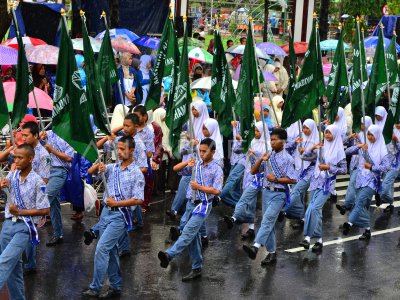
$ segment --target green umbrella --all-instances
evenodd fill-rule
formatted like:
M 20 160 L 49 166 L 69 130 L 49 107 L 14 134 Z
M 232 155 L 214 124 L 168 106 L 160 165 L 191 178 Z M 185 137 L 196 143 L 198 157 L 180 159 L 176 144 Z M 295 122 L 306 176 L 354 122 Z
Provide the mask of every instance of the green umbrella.
M 188 49 L 188 55 L 189 59 L 195 59 L 208 64 L 212 64 L 213 62 L 213 55 L 208 52 L 205 50 L 198 47 L 189 46 Z M 179 48 L 179 49 L 182 54 L 182 47 Z

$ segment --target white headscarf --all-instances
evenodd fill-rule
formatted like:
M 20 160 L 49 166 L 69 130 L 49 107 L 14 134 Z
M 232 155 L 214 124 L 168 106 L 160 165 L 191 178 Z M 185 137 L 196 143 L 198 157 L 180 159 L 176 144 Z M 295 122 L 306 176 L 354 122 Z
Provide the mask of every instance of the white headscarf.
M 280 125 L 282 120 L 283 111 L 281 107 L 280 109 L 278 106 L 279 103 L 284 103 L 284 99 L 279 95 L 277 95 L 272 98 L 272 104 L 275 111 L 271 111 L 270 114 L 275 125 Z M 276 114 L 276 118 L 275 116 Z
M 140 58 L 140 70 L 144 76 L 145 78 L 143 79 L 147 79 L 149 78 L 149 74 L 150 70 L 147 67 L 148 63 L 152 62 L 151 61 L 151 56 L 147 55 L 142 55 Z
M 337 116 L 340 118 L 336 121 L 335 119 L 334 125 L 335 125 L 340 129 L 341 135 L 345 135 L 347 132 L 347 128 L 346 115 L 344 110 L 341 106 L 340 108 L 339 106 Z
M 341 134 L 341 130 L 336 124 L 331 124 L 325 130 L 325 134 L 327 130 L 333 135 L 333 141 L 327 141 L 326 138 L 324 139 L 323 154 L 324 162 L 325 164 L 336 165 L 341 161 L 346 158 Z M 319 159 L 317 162 L 315 169 L 314 176 L 317 177 L 321 174 L 326 174 L 326 172 L 321 172 L 319 168 Z
M 315 144 L 319 143 L 319 134 L 317 126 L 314 120 L 310 119 L 306 119 L 303 124 L 303 126 L 307 127 L 311 132 L 309 136 L 308 136 L 303 133 L 303 140 L 302 145 L 305 150 L 305 152 L 310 152 L 310 150 Z M 295 155 L 295 166 L 296 170 L 300 169 L 303 163 L 303 167 L 304 169 L 308 167 L 311 163 L 311 161 L 304 161 L 302 162 L 298 149 L 297 148 L 294 157 Z
M 268 129 L 266 123 L 265 126 L 266 130 L 266 134 L 264 134 L 264 128 L 263 123 L 264 122 L 260 121 L 256 123 L 255 126 L 259 131 L 261 134 L 261 135 L 260 139 L 253 138 L 253 139 L 251 142 L 249 149 L 259 153 L 263 154 L 266 152 L 265 143 L 265 135 L 267 139 L 267 143 L 270 143 L 270 138 Z
M 194 118 L 192 112 L 190 112 L 191 116 L 193 119 L 193 128 L 194 136 L 193 138 L 201 140 L 202 139 L 203 139 L 202 127 L 204 123 L 208 118 L 209 120 L 209 116 L 206 104 L 203 101 L 199 101 L 192 103 L 192 107 L 193 107 L 199 112 L 199 116 Z
M 158 124 L 161 128 L 163 135 L 162 141 L 162 145 L 164 149 L 164 151 L 171 153 L 172 153 L 172 148 L 169 142 L 169 133 L 170 131 L 165 122 L 166 114 L 166 110 L 162 108 L 157 108 L 153 113 L 153 121 Z
M 361 119 L 361 123 L 364 124 L 365 130 L 366 134 L 368 132 L 368 128 L 372 125 L 372 121 L 371 117 L 367 116 L 365 116 L 365 124 L 363 116 Z M 361 130 L 358 134 L 358 138 L 361 143 L 365 143 L 364 138 L 364 132 L 362 131 Z
M 383 130 L 387 117 L 387 112 L 385 108 L 381 106 L 377 106 L 375 110 L 375 115 L 381 116 L 383 118 L 382 121 L 378 121 L 375 117 L 375 125 L 378 125 Z
M 375 165 L 379 165 L 384 157 L 388 154 L 387 148 L 385 142 L 382 132 L 383 130 L 379 125 L 375 124 L 376 125 L 372 125 L 368 128 L 368 132 L 372 134 L 375 138 L 375 143 L 371 143 L 367 138 L 368 152 L 368 153 L 374 164 Z
M 210 138 L 214 140 L 216 145 L 216 151 L 213 158 L 216 160 L 219 160 L 224 158 L 223 146 L 222 139 L 218 123 L 215 119 L 209 118 L 205 120 L 203 125 L 206 127 L 210 134 Z
M 299 137 L 300 133 L 300 131 L 299 127 L 298 122 L 296 122 L 292 124 L 286 129 L 288 137 L 287 141 L 290 142 L 294 141 L 295 139 Z M 299 121 L 300 123 L 300 129 L 302 126 L 301 121 Z

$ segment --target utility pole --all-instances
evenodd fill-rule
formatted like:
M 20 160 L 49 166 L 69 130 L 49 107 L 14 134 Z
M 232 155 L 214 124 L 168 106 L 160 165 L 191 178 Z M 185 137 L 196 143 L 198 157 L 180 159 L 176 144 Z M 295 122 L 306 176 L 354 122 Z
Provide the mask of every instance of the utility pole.
M 264 0 L 264 18 L 263 35 L 263 42 L 267 42 L 268 40 L 268 23 L 269 5 L 269 0 Z

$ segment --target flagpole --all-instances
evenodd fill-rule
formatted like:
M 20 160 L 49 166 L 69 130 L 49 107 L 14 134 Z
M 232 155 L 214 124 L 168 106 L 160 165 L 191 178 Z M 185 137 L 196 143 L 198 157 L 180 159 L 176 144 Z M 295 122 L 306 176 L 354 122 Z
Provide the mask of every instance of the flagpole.
M 363 124 L 365 124 L 365 102 L 363 84 L 364 82 L 363 73 L 362 54 L 361 47 L 360 43 L 362 43 L 363 39 L 361 39 L 360 34 L 360 26 L 359 22 L 360 22 L 359 18 L 357 15 L 356 22 L 357 28 L 358 40 L 359 46 L 358 44 L 359 51 L 359 55 L 360 69 L 361 73 L 360 75 L 361 79 L 361 83 L 360 86 L 361 92 L 362 112 Z M 366 130 L 363 131 L 364 139 L 364 143 L 366 143 L 367 139 L 367 134 Z
M 390 104 L 391 95 L 390 94 L 390 85 L 388 72 L 387 63 L 386 54 L 384 49 L 384 61 L 385 65 L 386 81 L 387 79 L 386 85 L 388 97 L 389 103 Z M 380 27 L 380 28 L 383 38 L 384 36 L 383 30 L 384 26 L 381 22 Z M 384 41 L 385 40 L 381 40 L 383 41 L 383 49 L 385 48 Z M 395 30 L 394 33 L 395 35 Z
M 119 77 L 118 81 L 118 85 L 117 83 L 119 93 L 120 95 L 121 102 L 123 110 L 124 118 L 127 114 L 125 106 L 125 98 L 122 92 L 121 85 L 121 81 Z M 108 25 L 106 17 L 106 14 L 104 10 L 101 15 L 101 17 L 102 19 L 103 17 L 106 29 L 106 30 L 108 29 Z

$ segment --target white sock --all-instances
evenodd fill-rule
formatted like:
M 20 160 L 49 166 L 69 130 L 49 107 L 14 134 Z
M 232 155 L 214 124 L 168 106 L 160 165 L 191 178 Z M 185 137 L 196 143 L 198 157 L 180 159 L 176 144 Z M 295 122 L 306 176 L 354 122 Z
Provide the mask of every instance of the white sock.
M 366 230 L 370 231 L 370 227 L 367 227 Z
M 323 243 L 322 238 L 320 238 L 317 240 L 319 241 L 317 242 L 322 244 Z
M 253 246 L 257 248 L 260 248 L 261 246 L 261 244 L 260 244 L 256 242 L 255 242 Z
M 233 216 L 231 217 L 234 221 L 235 223 L 237 219 Z
M 254 229 L 254 224 L 249 224 L 249 229 L 255 230 Z
M 273 254 L 277 251 L 272 251 L 268 253 Z
M 309 236 L 305 236 L 305 240 L 308 242 L 310 242 L 310 237 Z
M 354 225 L 350 222 L 346 222 L 351 226 L 352 226 Z

